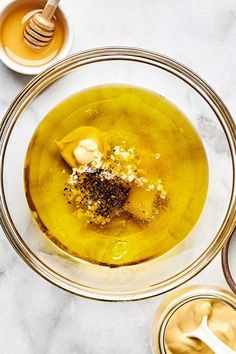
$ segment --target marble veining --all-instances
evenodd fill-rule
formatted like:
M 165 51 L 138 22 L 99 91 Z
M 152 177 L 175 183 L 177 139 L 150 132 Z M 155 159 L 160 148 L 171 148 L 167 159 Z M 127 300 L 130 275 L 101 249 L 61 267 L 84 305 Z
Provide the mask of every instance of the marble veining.
M 11 354 L 151 354 L 150 337 L 151 323 L 156 307 L 167 295 L 132 303 L 107 303 L 94 301 L 77 297 L 53 286 L 33 272 L 17 255 L 0 230 L 0 353 Z M 75 37 L 72 52 L 100 46 L 116 45 L 137 46 L 163 53 L 189 66 L 207 81 L 215 89 L 225 102 L 232 114 L 236 114 L 235 96 L 236 88 L 236 63 L 235 59 L 236 45 L 236 4 L 234 0 L 199 0 L 166 0 L 131 0 L 127 1 L 105 0 L 95 1 L 61 0 L 66 1 L 75 30 Z M 0 63 L 0 117 L 2 118 L 13 99 L 31 78 L 13 72 Z M 211 265 L 188 283 L 201 284 L 216 284 L 228 289 L 221 267 L 219 255 Z M 225 153 L 220 134 L 216 136 L 205 116 L 196 117 L 203 133 L 213 140 L 218 153 Z M 31 112 L 33 119 L 38 118 Z

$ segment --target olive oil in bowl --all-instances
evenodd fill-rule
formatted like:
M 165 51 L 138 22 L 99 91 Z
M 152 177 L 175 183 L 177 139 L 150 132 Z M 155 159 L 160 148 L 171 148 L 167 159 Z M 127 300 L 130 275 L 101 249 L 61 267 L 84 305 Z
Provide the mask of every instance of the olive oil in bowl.
M 28 149 L 25 166 L 25 185 L 27 200 L 35 218 L 45 235 L 56 245 L 69 254 L 93 263 L 111 266 L 118 266 L 139 263 L 160 256 L 174 247 L 189 234 L 199 217 L 206 198 L 208 183 L 208 163 L 203 145 L 196 131 L 184 114 L 168 100 L 159 95 L 141 88 L 123 85 L 106 85 L 92 88 L 69 97 L 53 109 L 42 121 L 35 133 Z M 82 145 L 76 145 L 79 141 L 84 143 L 90 139 L 97 143 L 98 153 L 93 161 L 84 164 L 76 160 L 76 149 L 83 149 Z

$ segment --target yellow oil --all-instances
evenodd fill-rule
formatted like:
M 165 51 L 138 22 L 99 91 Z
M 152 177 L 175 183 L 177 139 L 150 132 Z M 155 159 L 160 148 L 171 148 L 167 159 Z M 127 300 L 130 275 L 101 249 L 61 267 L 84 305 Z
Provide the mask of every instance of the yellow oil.
M 208 165 L 205 151 L 202 143 L 196 131 L 184 114 L 174 105 L 163 97 L 152 92 L 141 88 L 123 85 L 111 85 L 91 88 L 85 91 L 74 94 L 58 105 L 42 120 L 33 137 L 27 153 L 25 168 L 25 185 L 28 202 L 35 218 L 43 231 L 52 242 L 65 251 L 70 254 L 91 262 L 112 266 L 118 266 L 126 264 L 134 264 L 158 257 L 174 247 L 188 235 L 199 217 L 205 201 L 208 185 Z M 144 172 L 151 183 L 158 179 L 162 181 L 167 197 L 168 203 L 166 208 L 154 218 L 152 222 L 141 222 L 127 216 L 121 216 L 102 227 L 88 224 L 85 217 L 74 214 L 63 194 L 63 188 L 72 169 L 67 165 L 59 153 L 56 141 L 60 141 L 64 136 L 80 126 L 92 126 L 105 133 L 117 146 L 123 141 L 135 147 L 140 155 Z M 147 192 L 140 193 L 140 201 L 144 206 L 148 202 Z M 157 154 L 159 159 L 154 158 Z
M 33 1 L 22 1 L 14 3 L 9 8 L 5 14 L 0 28 L 1 44 L 8 56 L 17 63 L 26 66 L 40 66 L 49 62 L 58 55 L 63 45 L 65 36 L 64 29 L 64 23 L 60 11 L 56 11 L 55 18 L 56 16 L 56 27 L 54 36 L 51 42 L 44 50 L 37 51 L 30 48 L 23 42 L 23 31 L 26 24 L 30 17 L 32 17 L 37 12 L 41 11 L 45 2 L 35 0 Z

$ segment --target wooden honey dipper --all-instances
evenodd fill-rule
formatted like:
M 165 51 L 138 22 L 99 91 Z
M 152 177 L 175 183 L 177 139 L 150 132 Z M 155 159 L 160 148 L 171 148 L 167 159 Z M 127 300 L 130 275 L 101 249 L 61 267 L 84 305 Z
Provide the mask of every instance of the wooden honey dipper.
M 53 18 L 58 5 L 60 0 L 48 0 L 42 12 L 37 13 L 30 18 L 26 25 L 24 29 L 24 43 L 32 49 L 37 50 L 41 50 L 45 48 L 49 43 L 52 39 L 55 31 L 56 24 L 54 18 Z

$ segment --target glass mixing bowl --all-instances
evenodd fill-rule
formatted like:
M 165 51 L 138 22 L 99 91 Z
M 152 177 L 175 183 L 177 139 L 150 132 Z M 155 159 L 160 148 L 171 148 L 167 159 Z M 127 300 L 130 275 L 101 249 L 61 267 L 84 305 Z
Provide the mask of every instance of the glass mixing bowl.
M 32 269 L 52 283 L 66 290 L 85 297 L 112 301 L 125 300 L 135 300 L 160 294 L 180 285 L 202 270 L 220 250 L 232 232 L 236 222 L 235 209 L 236 202 L 235 183 L 236 130 L 232 117 L 221 100 L 211 88 L 193 72 L 182 65 L 167 57 L 140 49 L 124 48 L 100 48 L 79 53 L 71 56 L 52 66 L 33 79 L 17 97 L 11 105 L 3 120 L 0 133 L 1 141 L 0 151 L 1 170 L 0 202 L 2 227 L 9 240 L 18 253 Z M 206 149 L 209 165 L 209 189 L 205 205 L 199 220 L 188 236 L 173 249 L 160 257 L 137 265 L 112 268 L 96 265 L 68 256 L 49 242 L 42 234 L 32 217 L 25 197 L 23 175 L 24 161 L 28 145 L 34 131 L 47 112 L 62 100 L 73 93 L 89 87 L 107 83 L 124 83 L 143 87 L 154 91 L 166 97 L 178 106 L 188 117 L 198 132 Z

